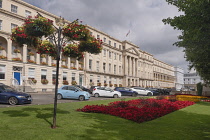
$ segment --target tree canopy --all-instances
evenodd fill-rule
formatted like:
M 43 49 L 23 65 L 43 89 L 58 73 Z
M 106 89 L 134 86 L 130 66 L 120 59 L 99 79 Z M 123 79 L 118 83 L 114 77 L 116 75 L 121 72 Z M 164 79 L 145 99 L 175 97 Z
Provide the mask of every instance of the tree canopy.
M 177 46 L 178 47 L 183 47 L 185 52 L 186 60 L 189 61 L 189 69 L 194 68 L 195 68 L 198 73 L 206 83 L 210 81 L 210 26 L 210 4 L 209 0 L 166 0 L 167 3 L 177 7 L 179 12 L 185 13 L 182 15 L 173 17 L 173 18 L 170 17 L 166 19 L 163 19 L 163 22 L 172 26 L 174 29 L 181 30 L 181 35 L 178 36 L 178 41 L 173 44 Z

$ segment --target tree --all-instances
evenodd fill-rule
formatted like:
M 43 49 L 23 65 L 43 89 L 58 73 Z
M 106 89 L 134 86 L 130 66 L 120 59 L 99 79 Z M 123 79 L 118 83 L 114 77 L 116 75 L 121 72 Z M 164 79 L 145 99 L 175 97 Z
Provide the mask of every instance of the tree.
M 81 60 L 84 56 L 84 52 L 96 54 L 100 53 L 102 49 L 102 41 L 90 35 L 90 33 L 86 26 L 79 24 L 78 19 L 69 24 L 65 23 L 64 18 L 57 19 L 57 26 L 54 25 L 52 20 L 46 18 L 38 14 L 39 15 L 33 18 L 31 17 L 26 18 L 23 25 L 15 28 L 12 32 L 11 38 L 15 43 L 21 47 L 26 44 L 30 47 L 34 47 L 38 53 L 42 55 L 46 54 L 53 57 L 57 60 L 56 67 L 56 72 L 55 91 L 54 106 L 53 123 L 52 128 L 56 128 L 56 122 L 57 102 L 58 77 L 59 69 L 59 63 L 61 55 L 69 57 L 73 57 Z M 46 40 L 41 40 L 44 36 Z
M 179 41 L 178 41 L 173 44 L 179 47 L 183 47 L 185 52 L 186 60 L 189 61 L 189 69 L 194 68 L 195 68 L 198 73 L 203 79 L 206 83 L 210 81 L 210 15 L 210 4 L 209 0 L 166 0 L 166 2 L 177 7 L 179 12 L 183 12 L 185 14 L 178 16 L 173 17 L 175 18 L 171 18 L 163 19 L 163 22 L 172 26 L 174 29 L 181 30 L 182 34 L 178 36 Z

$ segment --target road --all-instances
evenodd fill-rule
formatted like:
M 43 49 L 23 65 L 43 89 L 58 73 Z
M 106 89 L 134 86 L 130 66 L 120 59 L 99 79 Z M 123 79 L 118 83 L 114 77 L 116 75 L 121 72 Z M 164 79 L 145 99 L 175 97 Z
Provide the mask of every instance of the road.
M 51 95 L 50 93 L 46 94 L 41 94 L 33 93 L 35 94 L 31 94 L 31 95 L 33 99 L 32 104 L 14 105 L 17 106 L 21 106 L 34 105 L 49 104 L 54 104 L 54 96 L 53 92 Z M 64 99 L 60 100 L 57 100 L 57 103 L 64 103 L 73 102 L 77 102 L 80 100 L 68 99 Z M 101 97 L 98 98 L 92 97 L 91 96 L 90 100 L 87 101 L 102 100 L 111 99 L 113 98 Z M 6 104 L 0 104 L 0 108 L 7 107 L 15 107 L 7 104 Z M 130 96 L 124 96 L 122 97 L 121 98 L 125 97 L 126 98 L 132 97 Z

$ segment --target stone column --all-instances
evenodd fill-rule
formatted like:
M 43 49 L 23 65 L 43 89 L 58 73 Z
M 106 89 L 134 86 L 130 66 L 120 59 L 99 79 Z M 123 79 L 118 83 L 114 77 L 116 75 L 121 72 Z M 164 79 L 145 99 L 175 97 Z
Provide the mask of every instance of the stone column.
M 6 55 L 7 53 L 7 58 L 8 60 L 12 60 L 12 41 L 9 39 L 7 39 L 8 44 L 7 45 L 7 52 Z
M 23 63 L 26 63 L 27 61 L 27 45 L 24 44 L 23 47 L 23 54 L 22 52 L 23 56 L 22 57 Z
M 130 56 L 129 58 L 129 76 L 133 75 L 132 74 L 132 61 Z
M 128 75 L 128 59 L 126 55 L 124 56 L 124 60 L 125 64 L 124 62 L 124 69 L 123 67 L 124 73 L 124 75 Z

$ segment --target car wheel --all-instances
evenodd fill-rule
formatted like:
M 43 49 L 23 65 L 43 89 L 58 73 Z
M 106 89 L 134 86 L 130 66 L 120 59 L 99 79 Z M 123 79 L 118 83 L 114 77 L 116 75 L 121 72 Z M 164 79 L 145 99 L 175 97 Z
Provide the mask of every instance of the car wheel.
M 97 92 L 94 96 L 97 98 L 98 96 L 99 98 L 99 94 Z
M 61 94 L 59 94 L 61 93 L 57 94 L 57 99 L 59 100 L 63 98 Z
M 133 92 L 132 96 L 135 97 L 138 95 L 134 93 Z
M 152 96 L 152 93 L 148 92 L 150 93 L 147 93 L 147 96 Z
M 86 98 L 82 95 L 80 96 L 79 97 L 79 101 L 84 101 L 85 99 Z
M 8 102 L 10 105 L 14 105 L 18 104 L 18 99 L 15 97 L 10 97 L 8 101 Z
M 112 97 L 117 98 L 118 98 L 118 95 L 116 94 Z

